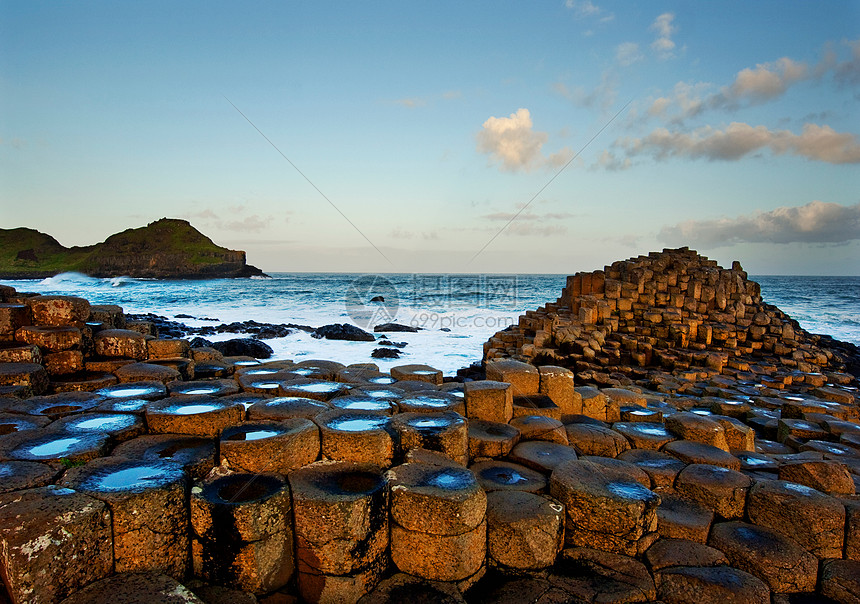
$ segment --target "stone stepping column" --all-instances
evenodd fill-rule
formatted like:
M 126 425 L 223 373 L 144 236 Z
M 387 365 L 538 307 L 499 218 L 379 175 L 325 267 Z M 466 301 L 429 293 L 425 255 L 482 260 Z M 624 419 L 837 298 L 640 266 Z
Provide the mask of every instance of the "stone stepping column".
M 13 602 L 57 602 L 88 584 L 108 576 L 113 572 L 113 559 L 110 513 L 103 502 L 70 489 L 53 486 L 48 486 L 0 495 L 0 560 L 6 585 Z
M 472 419 L 468 420 L 469 457 L 473 460 L 503 457 L 509 454 L 520 439 L 520 431 L 515 427 L 505 423 Z
M 395 402 L 358 393 L 336 397 L 328 402 L 332 408 L 344 410 L 369 411 L 388 415 L 392 415 L 397 412 L 398 407 Z
M 708 544 L 724 552 L 732 566 L 753 574 L 765 582 L 772 591 L 779 593 L 806 593 L 815 591 L 818 571 L 818 559 L 804 549 L 795 541 L 781 533 L 764 527 L 742 522 L 727 522 L 714 525 Z
M 171 604 L 203 604 L 205 603 L 187 588 L 171 577 L 154 572 L 133 572 L 131 573 L 121 573 L 93 583 L 64 600 L 61 604 L 141 604 L 148 603 Z
M 652 489 L 672 487 L 678 473 L 687 466 L 676 458 L 661 452 L 644 449 L 632 449 L 619 455 L 618 459 L 633 463 L 642 469 L 650 477 Z
M 394 431 L 391 425 L 391 418 L 386 415 L 365 411 L 347 411 L 334 409 L 318 414 L 314 420 L 320 428 L 321 446 L 321 454 L 324 459 L 369 464 L 385 469 L 390 466 L 394 457 Z
M 389 473 L 391 488 L 391 559 L 400 571 L 429 580 L 469 582 L 477 579 L 485 567 L 487 531 L 486 517 L 487 497 L 473 473 L 466 468 L 437 466 L 423 463 L 407 463 L 392 469 Z
M 565 426 L 569 444 L 581 455 L 593 455 L 613 458 L 630 449 L 630 444 L 623 434 L 616 430 L 601 426 L 581 423 L 577 424 L 569 424 Z
M 550 474 L 556 468 L 564 463 L 578 458 L 576 451 L 573 447 L 544 441 L 522 441 L 515 446 L 508 456 L 510 461 L 524 465 L 544 474 Z
M 48 375 L 45 369 L 42 365 L 35 363 L 0 363 L 0 386 L 17 386 L 26 388 L 29 394 L 40 394 L 46 391 L 49 385 L 49 380 Z
M 377 584 L 386 571 L 389 540 L 389 496 L 387 479 L 378 469 L 370 466 L 344 462 L 323 461 L 306 466 L 289 474 L 288 478 L 292 492 L 299 594 L 308 602 L 349 603 L 355 602 Z
M 102 357 L 135 359 L 139 361 L 147 359 L 148 355 L 146 337 L 142 334 L 135 331 L 123 329 L 106 329 L 97 332 L 93 337 L 95 354 Z
M 131 399 L 158 400 L 167 397 L 167 389 L 161 381 L 139 381 L 137 382 L 118 384 L 104 388 L 94 393 L 107 399 Z
M 0 460 L 10 460 L 44 462 L 84 463 L 107 454 L 109 439 L 109 435 L 98 433 L 56 433 L 39 430 L 31 430 L 8 435 L 0 439 Z
M 488 380 L 467 382 L 464 385 L 466 415 L 471 420 L 478 420 L 501 423 L 508 423 L 513 418 L 513 397 L 511 384 L 504 382 Z
M 430 383 L 438 386 L 443 383 L 443 376 L 441 371 L 427 365 L 414 364 L 391 367 L 390 376 L 397 381 L 418 381 Z
M 519 570 L 537 570 L 551 566 L 564 545 L 564 505 L 551 498 L 523 491 L 493 491 L 487 495 L 487 556 L 498 565 Z
M 194 575 L 205 581 L 259 594 L 271 592 L 287 584 L 295 569 L 293 549 L 292 513 L 289 487 L 282 477 L 271 474 L 231 474 L 205 481 L 192 488 L 190 504 L 191 524 L 193 531 L 191 540 Z
M 147 461 L 169 461 L 180 465 L 192 480 L 201 479 L 207 475 L 216 464 L 216 444 L 214 439 L 187 435 L 165 434 L 145 435 L 123 443 L 113 449 L 112 456 L 122 457 Z
M 240 389 L 234 380 L 230 379 L 217 379 L 213 380 L 178 381 L 167 384 L 167 388 L 170 395 L 204 395 L 220 397 L 232 395 L 239 393 Z
M 114 374 L 121 384 L 146 381 L 158 381 L 164 384 L 183 378 L 178 370 L 168 366 L 163 366 L 151 363 L 142 363 L 132 363 L 126 364 L 116 369 Z
M 450 411 L 466 416 L 466 407 L 464 397 L 452 393 L 439 391 L 440 392 L 421 392 L 409 394 L 396 402 L 400 411 L 404 413 L 436 413 Z
M 301 379 L 285 383 L 280 388 L 279 395 L 286 396 L 304 397 L 322 401 L 330 401 L 335 398 L 347 394 L 351 388 L 350 385 L 337 382 L 311 379 Z
M 559 420 L 540 415 L 527 415 L 513 418 L 510 423 L 520 431 L 522 440 L 542 440 L 563 445 L 569 445 L 568 436 L 563 423 Z
M 837 499 L 806 486 L 786 481 L 762 481 L 755 484 L 750 490 L 747 503 L 747 515 L 751 522 L 779 532 L 795 540 L 808 551 L 821 559 L 842 557 L 846 529 L 846 507 Z
M 330 410 L 331 406 L 327 403 L 302 397 L 279 397 L 268 399 L 264 398 L 253 404 L 247 410 L 248 419 L 252 421 L 268 420 L 279 421 L 292 418 L 301 418 L 312 419 L 324 411 Z
M 276 422 L 248 422 L 227 429 L 221 434 L 220 449 L 221 464 L 238 471 L 253 473 L 269 473 L 284 474 L 316 461 L 320 453 L 320 438 L 318 426 L 310 420 L 302 418 L 294 418 Z
M 747 494 L 753 482 L 751 478 L 737 471 L 721 467 L 702 464 L 691 464 L 679 473 L 675 481 L 675 489 L 679 495 L 690 499 L 713 511 L 723 519 L 743 519 L 745 512 Z
M 631 478 L 628 472 L 587 461 L 574 460 L 560 465 L 552 473 L 550 480 L 550 494 L 565 506 L 566 512 L 565 543 L 570 546 L 586 546 L 605 551 L 634 556 L 643 553 L 657 537 L 657 508 L 661 500 L 659 496 Z
M 243 422 L 245 414 L 244 405 L 204 395 L 170 397 L 148 404 L 146 408 L 146 421 L 151 433 L 172 434 L 183 434 L 216 437 L 225 429 Z
M 0 462 L 0 494 L 15 491 L 45 486 L 52 482 L 59 472 L 45 463 L 22 461 Z
M 468 465 L 468 435 L 466 418 L 457 413 L 449 411 L 438 413 L 404 413 L 396 415 L 392 420 L 392 426 L 397 433 L 400 455 L 404 457 L 409 450 L 421 448 L 439 452 L 458 463 L 464 465 Z
M 53 433 L 99 433 L 107 435 L 113 445 L 138 437 L 143 434 L 146 428 L 142 417 L 132 414 L 108 413 L 86 413 L 62 418 L 52 423 L 47 430 Z
M 667 604 L 687 604 L 691 602 L 702 604 L 771 604 L 771 592 L 767 585 L 755 576 L 741 570 L 725 566 L 708 567 L 698 566 L 676 566 L 659 571 L 654 574 L 658 598 Z
M 180 465 L 172 463 L 110 457 L 95 460 L 82 467 L 72 468 L 63 477 L 63 485 L 103 501 L 111 511 L 113 531 L 113 551 L 115 572 L 153 570 L 181 579 L 188 569 L 188 524 L 187 479 Z
M 495 491 L 523 491 L 535 493 L 543 492 L 549 484 L 548 478 L 541 473 L 519 464 L 503 461 L 490 460 L 478 462 L 469 467 L 476 476 L 481 487 L 488 493 Z

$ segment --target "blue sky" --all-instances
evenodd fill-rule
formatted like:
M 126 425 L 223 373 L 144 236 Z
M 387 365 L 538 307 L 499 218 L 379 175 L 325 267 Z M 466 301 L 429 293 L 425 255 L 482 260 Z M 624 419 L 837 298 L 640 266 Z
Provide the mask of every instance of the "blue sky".
M 860 274 L 860 2 L 625 2 L 593 1 L 436 3 L 2 2 L 0 6 L 0 227 L 30 226 L 54 235 L 64 245 L 84 245 L 165 216 L 185 218 L 220 244 L 248 251 L 248 261 L 268 271 L 503 272 L 572 273 L 665 247 L 688 245 L 726 265 L 738 258 L 749 272 L 760 274 Z M 307 181 L 243 118 L 230 101 L 307 177 Z

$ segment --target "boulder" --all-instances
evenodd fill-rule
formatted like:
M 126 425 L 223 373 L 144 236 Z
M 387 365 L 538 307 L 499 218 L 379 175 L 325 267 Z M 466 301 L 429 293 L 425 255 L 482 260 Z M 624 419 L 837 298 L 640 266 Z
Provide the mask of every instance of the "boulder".
M 373 335 L 353 325 L 347 324 L 331 324 L 316 328 L 311 334 L 312 337 L 319 339 L 354 341 L 364 341 L 368 342 L 377 340 Z
M 260 340 L 252 338 L 236 338 L 228 340 L 213 342 L 210 346 L 225 356 L 246 356 L 261 359 L 266 359 L 271 357 L 274 353 L 273 349 L 268 345 Z

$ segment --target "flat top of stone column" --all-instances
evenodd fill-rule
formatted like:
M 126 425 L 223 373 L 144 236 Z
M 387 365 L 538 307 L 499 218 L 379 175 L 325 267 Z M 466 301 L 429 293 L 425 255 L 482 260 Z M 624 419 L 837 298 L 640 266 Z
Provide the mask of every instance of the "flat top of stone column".
M 69 470 L 63 478 L 63 485 L 89 494 L 100 499 L 121 499 L 131 494 L 137 494 L 154 489 L 168 488 L 178 483 L 184 484 L 186 480 L 185 474 L 181 465 L 167 461 L 143 460 L 113 457 L 94 460 L 83 466 Z
M 320 461 L 291 472 L 288 476 L 294 500 L 332 501 L 354 501 L 385 490 L 388 484 L 386 476 L 376 467 L 368 465 L 337 461 Z

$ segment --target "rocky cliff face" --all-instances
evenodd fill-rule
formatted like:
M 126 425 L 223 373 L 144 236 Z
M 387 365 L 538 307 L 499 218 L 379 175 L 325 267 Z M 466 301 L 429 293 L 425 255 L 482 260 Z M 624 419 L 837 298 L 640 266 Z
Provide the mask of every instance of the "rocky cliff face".
M 0 278 L 11 279 L 49 277 L 62 272 L 75 271 L 95 277 L 129 276 L 139 278 L 161 278 L 186 279 L 249 277 L 264 274 L 261 270 L 246 263 L 245 252 L 220 247 L 184 220 L 164 218 L 141 228 L 130 229 L 111 236 L 103 242 L 92 246 L 66 248 L 48 235 L 32 229 L 0 229 Z

